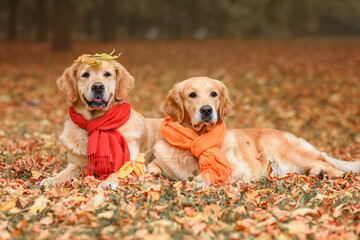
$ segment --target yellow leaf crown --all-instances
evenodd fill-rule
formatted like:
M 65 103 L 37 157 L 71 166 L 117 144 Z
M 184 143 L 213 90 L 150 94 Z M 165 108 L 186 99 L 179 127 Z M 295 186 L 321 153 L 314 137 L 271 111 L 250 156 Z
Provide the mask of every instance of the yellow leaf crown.
M 85 63 L 91 66 L 96 66 L 100 65 L 105 59 L 105 61 L 117 59 L 122 53 L 118 54 L 120 55 L 115 55 L 113 56 L 114 51 L 115 53 L 115 48 L 110 54 L 104 53 L 99 54 L 97 53 L 93 55 L 89 54 L 83 54 L 73 61 L 76 62 Z

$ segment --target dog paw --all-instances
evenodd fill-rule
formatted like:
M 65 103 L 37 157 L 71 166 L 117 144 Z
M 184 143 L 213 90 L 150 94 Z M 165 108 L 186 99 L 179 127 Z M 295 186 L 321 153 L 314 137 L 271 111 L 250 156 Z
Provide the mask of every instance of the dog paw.
M 317 176 L 320 178 L 318 179 L 323 179 L 326 177 L 330 177 L 334 178 L 343 177 L 343 175 L 346 173 L 344 172 L 334 168 L 311 168 L 308 174 L 310 176 Z
M 314 177 L 318 176 L 321 179 L 323 179 L 325 174 L 327 173 L 323 171 L 323 169 L 315 167 L 311 169 L 310 169 L 308 173 L 309 176 L 316 176 Z
M 51 177 L 44 179 L 41 181 L 39 186 L 42 187 L 50 187 L 58 185 L 62 183 L 63 183 L 62 179 L 60 179 L 56 177 Z
M 336 170 L 332 172 L 331 175 L 332 177 L 337 178 L 342 178 L 346 173 L 342 171 L 338 170 Z
M 102 182 L 97 186 L 100 188 L 109 189 L 116 190 L 118 185 L 119 185 L 119 181 L 110 181 L 106 180 Z

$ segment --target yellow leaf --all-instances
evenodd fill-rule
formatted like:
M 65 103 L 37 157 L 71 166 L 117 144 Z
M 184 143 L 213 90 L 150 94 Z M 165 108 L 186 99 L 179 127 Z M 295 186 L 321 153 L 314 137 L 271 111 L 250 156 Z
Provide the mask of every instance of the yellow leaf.
M 134 166 L 134 171 L 138 177 L 139 177 L 144 174 L 144 164 L 141 162 L 137 162 L 135 168 Z
M 0 208 L 0 211 L 8 211 L 15 207 L 16 205 L 16 198 L 14 198 L 16 197 L 12 198 L 4 203 Z
M 75 202 L 84 202 L 88 200 L 89 199 L 81 196 L 77 196 L 79 197 L 74 197 L 71 199 Z
M 154 200 L 152 201 L 157 201 L 160 197 L 160 193 L 156 191 L 149 191 L 149 195 L 150 199 Z
M 97 215 L 97 217 L 104 219 L 109 219 L 113 217 L 114 213 L 113 211 L 105 211 L 107 212 L 103 212 Z
M 113 49 L 113 51 L 109 54 L 105 53 L 90 55 L 92 54 L 83 54 L 73 61 L 76 62 L 85 63 L 91 66 L 97 66 L 101 64 L 103 60 L 113 60 L 118 58 L 122 53 L 118 54 L 120 55 L 115 55 L 113 56 L 114 51 L 115 53 L 115 49 Z
M 140 153 L 136 159 L 135 161 L 138 163 L 139 162 L 140 163 L 144 163 L 145 161 L 145 159 L 146 153 Z
M 336 198 L 338 197 L 334 194 L 326 197 L 326 198 L 331 199 Z
M 133 172 L 139 177 L 142 175 L 144 175 L 144 165 L 146 153 L 140 153 L 136 159 L 135 160 L 133 165 L 131 161 L 126 162 L 119 170 L 118 173 L 118 177 L 121 178 L 121 179 L 126 177 Z
M 46 207 L 47 203 L 47 199 L 45 197 L 41 196 L 40 197 L 36 199 L 33 205 L 29 210 L 29 213 L 36 213 L 40 212 Z
M 143 163 L 139 163 L 137 164 L 140 170 L 142 176 L 143 175 L 145 174 L 145 172 L 144 164 Z
M 178 187 L 182 185 L 182 182 L 180 181 L 178 181 L 172 186 L 177 187 Z
M 139 177 L 144 174 L 144 165 L 146 153 L 140 153 L 136 159 L 135 162 L 136 163 L 134 167 L 134 171 L 137 176 Z
M 247 213 L 246 212 L 246 210 L 244 206 L 240 206 L 235 209 L 236 211 L 237 212 L 241 214 Z
M 142 175 L 140 170 L 137 166 L 133 169 L 135 173 L 139 178 L 141 175 Z
M 34 179 L 38 179 L 41 175 L 42 177 L 42 173 L 32 170 L 31 171 L 33 178 Z
M 132 173 L 134 169 L 131 163 L 131 161 L 126 162 L 119 170 L 118 173 L 118 177 L 122 179 L 123 178 L 124 178 L 130 174 L 131 173 Z

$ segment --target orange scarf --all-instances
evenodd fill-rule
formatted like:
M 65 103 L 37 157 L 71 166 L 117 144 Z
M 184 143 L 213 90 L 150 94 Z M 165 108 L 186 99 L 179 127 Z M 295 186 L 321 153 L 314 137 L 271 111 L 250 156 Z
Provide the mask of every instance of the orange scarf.
M 202 175 L 207 174 L 213 183 L 223 183 L 229 181 L 232 173 L 232 168 L 223 151 L 220 150 L 219 147 L 223 140 L 226 133 L 226 126 L 224 122 L 216 125 L 208 132 L 200 136 L 199 136 L 191 129 L 185 127 L 175 122 L 170 121 L 170 118 L 166 118 L 161 125 L 161 131 L 166 141 L 172 145 L 184 149 L 189 149 L 194 156 L 198 158 L 200 169 Z

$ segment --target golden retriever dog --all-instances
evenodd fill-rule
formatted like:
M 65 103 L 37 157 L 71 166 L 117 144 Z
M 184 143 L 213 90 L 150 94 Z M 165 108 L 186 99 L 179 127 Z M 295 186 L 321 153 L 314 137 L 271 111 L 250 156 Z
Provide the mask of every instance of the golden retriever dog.
M 116 104 L 120 104 L 125 101 L 129 91 L 132 87 L 134 82 L 133 78 L 125 68 L 121 64 L 114 60 L 104 61 L 98 66 L 94 67 L 85 63 L 77 62 L 65 70 L 63 74 L 57 81 L 57 85 L 61 92 L 65 94 L 77 113 L 81 114 L 88 121 L 101 116 L 109 109 Z M 67 120 L 62 133 L 59 138 L 68 150 L 67 154 L 68 164 L 66 168 L 60 172 L 57 176 L 44 179 L 40 184 L 42 186 L 59 184 L 68 180 L 73 176 L 78 176 L 87 163 L 87 148 L 89 135 L 87 130 L 80 128 L 72 120 Z M 130 119 L 117 130 L 126 138 L 130 153 L 130 160 L 135 160 L 139 153 L 151 149 L 157 139 L 161 137 L 160 130 L 161 119 L 145 119 L 142 115 L 131 109 Z M 115 188 L 119 181 L 116 173 L 113 173 L 104 181 L 98 186 Z
M 306 141 L 289 133 L 273 129 L 228 129 L 222 142 L 220 148 L 225 154 L 232 167 L 232 180 L 240 180 L 247 182 L 255 180 L 265 173 L 269 163 L 273 170 L 273 174 L 283 175 L 292 171 L 301 174 L 315 175 L 326 174 L 331 177 L 340 177 L 346 172 L 352 171 L 359 172 L 360 168 L 360 162 L 348 162 L 335 159 L 316 149 Z M 232 106 L 226 87 L 222 82 L 205 77 L 195 77 L 176 84 L 169 93 L 163 106 L 165 114 L 169 116 L 171 120 L 177 122 L 201 135 L 223 120 L 231 112 Z M 148 174 L 159 174 L 162 170 L 171 178 L 186 180 L 190 177 L 196 177 L 205 184 L 210 184 L 209 177 L 200 175 L 199 161 L 189 151 L 175 147 L 161 138 L 155 145 L 155 158 L 148 166 Z

